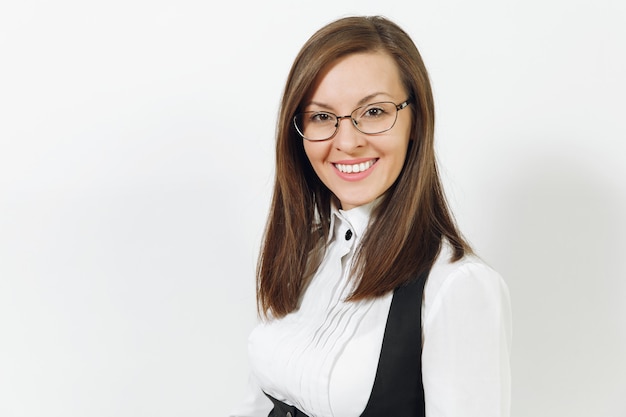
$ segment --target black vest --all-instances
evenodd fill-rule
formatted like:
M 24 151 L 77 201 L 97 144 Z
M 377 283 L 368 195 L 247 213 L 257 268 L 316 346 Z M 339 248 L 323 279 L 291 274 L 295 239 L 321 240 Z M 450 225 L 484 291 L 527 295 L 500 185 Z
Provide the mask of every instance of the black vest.
M 425 273 L 407 285 L 397 288 L 394 292 L 386 325 L 377 371 L 369 400 L 361 417 L 389 417 L 393 416 L 412 417 L 425 417 L 425 409 L 421 362 L 422 340 L 421 310 L 424 286 L 429 273 Z M 308 417 L 303 412 L 268 395 L 274 406 L 268 417 Z

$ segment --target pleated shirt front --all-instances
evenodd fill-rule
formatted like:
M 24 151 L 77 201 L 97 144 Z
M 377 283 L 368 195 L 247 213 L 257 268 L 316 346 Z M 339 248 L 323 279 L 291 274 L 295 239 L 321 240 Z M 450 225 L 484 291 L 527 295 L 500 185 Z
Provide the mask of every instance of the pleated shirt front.
M 249 352 L 254 375 L 265 392 L 315 416 L 340 416 L 359 415 L 365 408 L 370 392 L 362 386 L 372 386 L 375 376 L 376 366 L 354 367 L 355 360 L 359 363 L 376 364 L 380 353 L 382 336 L 385 328 L 385 322 L 374 318 L 388 313 L 392 294 L 378 299 L 355 302 L 345 302 L 354 288 L 354 282 L 350 278 L 351 265 L 357 247 L 367 227 L 371 206 L 367 205 L 347 211 L 334 209 L 331 221 L 331 233 L 326 255 L 306 291 L 299 308 L 281 320 L 274 320 L 260 325 L 251 333 Z M 339 360 L 346 355 L 350 356 L 350 361 Z

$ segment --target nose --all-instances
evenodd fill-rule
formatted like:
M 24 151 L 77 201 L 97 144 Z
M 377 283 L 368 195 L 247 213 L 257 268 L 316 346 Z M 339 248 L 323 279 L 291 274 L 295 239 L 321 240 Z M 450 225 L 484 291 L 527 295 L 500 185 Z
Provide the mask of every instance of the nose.
M 348 116 L 343 116 L 337 117 L 337 131 L 333 139 L 333 144 L 335 148 L 344 152 L 349 153 L 355 149 L 363 146 L 364 142 L 363 134 L 357 129 L 352 118 L 349 114 Z M 344 119 L 348 121 L 348 125 L 340 126 L 341 123 Z

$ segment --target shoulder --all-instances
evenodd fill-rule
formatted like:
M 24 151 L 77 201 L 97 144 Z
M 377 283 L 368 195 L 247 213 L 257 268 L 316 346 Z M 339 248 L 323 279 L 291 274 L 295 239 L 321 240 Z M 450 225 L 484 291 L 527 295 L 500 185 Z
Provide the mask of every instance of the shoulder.
M 510 302 L 508 288 L 502 276 L 476 255 L 468 255 L 455 262 L 450 261 L 452 252 L 448 245 L 444 243 L 441 251 L 431 270 L 424 291 L 423 308 L 422 315 L 425 326 L 431 318 L 439 313 L 442 308 L 451 308 L 468 312 L 478 310 L 492 309 L 499 310 L 503 309 L 508 310 Z
M 512 324 L 508 290 L 502 276 L 477 256 L 469 255 L 456 262 L 450 262 L 450 250 L 445 247 L 433 266 L 426 284 L 422 307 L 423 331 L 422 369 L 426 408 L 426 415 L 485 416 L 508 416 L 510 403 L 510 356 L 512 337 Z

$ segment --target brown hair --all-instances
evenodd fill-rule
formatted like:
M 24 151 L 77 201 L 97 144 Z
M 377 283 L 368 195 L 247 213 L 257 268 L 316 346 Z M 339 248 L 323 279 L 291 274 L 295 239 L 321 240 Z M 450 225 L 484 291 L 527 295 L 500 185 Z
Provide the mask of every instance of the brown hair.
M 382 51 L 394 58 L 411 101 L 413 116 L 411 139 L 405 162 L 397 180 L 387 191 L 376 208 L 357 254 L 353 270 L 357 285 L 350 298 L 354 301 L 383 295 L 408 282 L 431 267 L 440 250 L 444 237 L 449 241 L 453 249 L 453 262 L 472 250 L 458 231 L 445 199 L 437 168 L 434 147 L 434 106 L 428 74 L 418 51 L 408 34 L 394 23 L 382 17 L 349 17 L 336 20 L 317 31 L 304 45 L 297 56 L 289 73 L 282 99 L 277 126 L 275 185 L 266 230 L 257 268 L 257 299 L 259 312 L 265 316 L 281 317 L 296 309 L 306 283 L 319 264 L 320 247 L 326 243 L 329 233 L 331 192 L 317 177 L 304 152 L 303 141 L 295 129 L 292 120 L 312 88 L 320 71 L 339 58 L 356 53 Z

